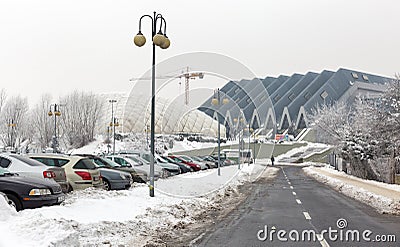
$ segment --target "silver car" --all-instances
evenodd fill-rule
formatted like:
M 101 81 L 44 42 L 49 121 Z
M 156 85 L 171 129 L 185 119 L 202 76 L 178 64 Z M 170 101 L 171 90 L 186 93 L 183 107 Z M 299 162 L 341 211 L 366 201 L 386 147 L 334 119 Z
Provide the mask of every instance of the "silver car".
M 150 169 L 148 165 L 141 161 L 137 159 L 137 156 L 132 155 L 132 157 L 128 157 L 115 155 L 110 155 L 105 157 L 115 162 L 123 167 L 132 167 L 138 174 L 142 174 L 146 177 L 141 178 L 145 181 L 149 181 L 149 179 Z M 162 174 L 161 175 L 162 170 L 156 168 L 156 166 L 155 165 L 154 178 L 155 180 L 159 180 L 158 179 Z
M 22 176 L 46 179 L 50 179 L 56 181 L 61 187 L 64 193 L 69 190 L 69 186 L 67 180 L 66 174 L 64 168 L 58 167 L 54 167 L 48 166 L 40 162 L 30 158 L 23 156 L 15 154 L 0 154 L 0 166 L 4 168 L 13 173 L 17 173 Z

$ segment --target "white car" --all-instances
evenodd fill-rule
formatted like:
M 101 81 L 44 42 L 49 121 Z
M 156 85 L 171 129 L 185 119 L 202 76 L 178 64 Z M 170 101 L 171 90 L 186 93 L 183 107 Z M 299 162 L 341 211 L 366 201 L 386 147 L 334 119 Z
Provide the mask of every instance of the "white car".
M 4 168 L 13 173 L 16 173 L 22 176 L 38 178 L 45 179 L 50 179 L 56 181 L 61 187 L 64 192 L 68 191 L 69 187 L 67 181 L 66 174 L 64 168 L 58 167 L 51 167 L 44 164 L 35 160 L 31 159 L 27 157 L 15 154 L 0 154 L 0 166 Z
M 145 181 L 149 181 L 150 167 L 149 165 L 141 160 L 140 160 L 138 156 L 132 155 L 131 157 L 112 155 L 111 156 L 107 156 L 105 157 L 115 162 L 123 167 L 132 167 L 136 172 L 141 174 L 145 174 L 146 178 L 141 178 Z M 162 176 L 162 169 L 157 166 L 154 166 L 154 180 L 158 180 L 158 178 Z

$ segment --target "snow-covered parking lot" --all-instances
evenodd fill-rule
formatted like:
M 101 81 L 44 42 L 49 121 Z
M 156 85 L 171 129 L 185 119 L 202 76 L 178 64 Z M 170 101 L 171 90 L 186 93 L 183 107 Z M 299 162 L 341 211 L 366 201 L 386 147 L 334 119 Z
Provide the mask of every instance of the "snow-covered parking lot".
M 157 181 L 156 186 L 156 194 L 154 198 L 149 197 L 148 186 L 139 183 L 129 190 L 123 191 L 107 191 L 92 189 L 81 191 L 75 191 L 67 195 L 66 200 L 63 205 L 24 210 L 20 212 L 16 212 L 7 205 L 4 200 L 0 199 L 0 247 L 18 246 L 141 246 L 152 240 L 152 236 L 166 229 L 175 229 L 194 222 L 202 215 L 212 208 L 218 207 L 218 202 L 234 193 L 238 186 L 253 180 L 263 172 L 266 166 L 258 164 L 254 165 L 244 165 L 240 171 L 237 166 L 221 167 L 221 176 L 217 176 L 217 169 L 181 175 Z M 277 168 L 269 167 L 266 172 L 273 173 Z

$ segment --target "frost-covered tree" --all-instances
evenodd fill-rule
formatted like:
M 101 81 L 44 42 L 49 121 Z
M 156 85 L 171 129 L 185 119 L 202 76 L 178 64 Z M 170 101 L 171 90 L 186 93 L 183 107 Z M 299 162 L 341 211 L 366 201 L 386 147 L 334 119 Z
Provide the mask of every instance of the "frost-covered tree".
M 51 141 L 54 134 L 52 118 L 48 116 L 49 109 L 52 102 L 52 98 L 50 94 L 45 94 L 41 96 L 39 101 L 31 111 L 30 113 L 31 125 L 34 132 L 34 137 L 37 141 L 41 149 L 48 147 Z
M 379 98 L 372 99 L 368 98 L 357 98 L 351 108 L 347 107 L 342 103 L 338 103 L 332 106 L 319 106 L 314 110 L 309 118 L 311 119 L 320 136 L 324 137 L 326 141 L 336 146 L 341 156 L 349 163 L 352 174 L 363 178 L 379 180 L 391 180 L 387 178 L 392 168 L 390 163 L 394 158 L 399 156 L 400 124 L 400 81 L 398 79 L 388 83 L 388 90 Z
M 347 136 L 348 136 L 351 129 L 350 120 L 351 122 L 351 109 L 346 103 L 340 102 L 332 105 L 318 105 L 317 107 L 313 108 L 310 114 L 308 114 L 308 118 L 311 124 L 318 134 L 319 140 L 330 144 L 337 145 Z
M 28 106 L 27 99 L 20 96 L 16 96 L 8 99 L 5 103 L 0 114 L 0 136 L 1 140 L 5 146 L 16 147 L 18 146 L 18 144 L 25 140 L 31 132 L 27 125 L 27 118 Z
M 98 96 L 92 93 L 86 93 L 76 91 L 60 99 L 61 105 L 61 113 L 62 139 L 65 140 L 67 146 L 75 148 L 83 146 L 94 140 L 95 131 L 101 117 L 103 102 Z
M 0 90 L 0 113 L 5 103 L 7 96 L 5 89 L 4 88 Z

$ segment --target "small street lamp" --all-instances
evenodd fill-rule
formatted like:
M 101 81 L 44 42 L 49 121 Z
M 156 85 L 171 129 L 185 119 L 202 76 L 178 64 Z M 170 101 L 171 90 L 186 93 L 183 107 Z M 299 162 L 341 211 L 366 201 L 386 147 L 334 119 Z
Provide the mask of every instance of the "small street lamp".
M 15 145 L 13 141 L 13 134 L 15 130 L 14 129 L 16 126 L 16 122 L 15 124 L 14 119 L 12 119 L 8 121 L 8 125 L 10 128 L 10 145 L 14 150 L 15 146 Z
M 241 151 L 243 143 L 243 138 L 241 138 L 242 134 L 242 129 L 243 131 L 242 125 L 245 119 L 242 117 L 240 117 L 239 120 L 236 118 L 234 119 L 235 125 L 237 122 L 238 136 L 238 148 L 239 154 L 238 165 L 238 169 L 240 169 L 240 167 L 242 159 L 242 153 Z M 242 115 L 242 112 L 241 113 Z
M 57 117 L 61 116 L 61 114 L 60 109 L 59 109 L 61 105 L 59 104 L 52 104 L 51 106 L 50 104 L 50 109 L 48 113 L 48 116 L 51 117 L 54 115 L 54 134 L 52 146 L 53 146 L 53 153 L 57 153 L 58 142 L 57 135 Z M 53 112 L 54 110 L 54 114 Z
M 214 90 L 214 95 L 212 100 L 211 103 L 219 108 L 222 104 L 226 104 L 230 101 L 226 98 L 223 99 L 221 103 L 220 90 L 219 88 L 216 90 Z M 218 134 L 218 176 L 220 176 L 220 161 L 221 163 L 220 154 L 220 126 L 219 117 L 217 113 Z
M 134 38 L 134 42 L 136 46 L 141 47 L 146 43 L 146 39 L 141 30 L 141 22 L 144 17 L 149 17 L 152 22 L 152 51 L 152 79 L 151 90 L 152 94 L 151 111 L 151 124 L 150 126 L 151 130 L 150 143 L 151 148 L 150 167 L 150 180 L 149 191 L 150 197 L 154 197 L 154 167 L 155 135 L 155 46 L 158 46 L 163 49 L 167 49 L 170 45 L 170 41 L 166 34 L 166 21 L 162 15 L 155 12 L 153 12 L 153 16 L 149 15 L 144 15 L 140 18 L 139 23 L 139 30 L 137 34 Z M 157 31 L 158 23 L 159 25 L 158 33 Z
M 113 155 L 115 155 L 115 125 L 114 110 L 113 105 L 118 101 L 114 99 L 110 100 L 109 99 L 109 103 L 111 103 L 112 109 L 112 113 L 111 120 L 109 126 L 112 127 L 113 127 L 112 134 L 113 132 Z

